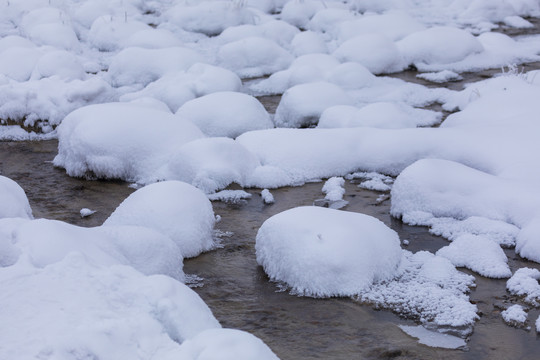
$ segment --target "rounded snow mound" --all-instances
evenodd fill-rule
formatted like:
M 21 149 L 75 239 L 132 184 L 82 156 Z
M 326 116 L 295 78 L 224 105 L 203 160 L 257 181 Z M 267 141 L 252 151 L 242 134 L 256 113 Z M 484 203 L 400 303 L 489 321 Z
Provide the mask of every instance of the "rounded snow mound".
M 350 296 L 361 293 L 374 283 L 391 279 L 396 275 L 402 256 L 398 234 L 379 221 L 367 215 L 324 208 L 307 206 L 294 208 L 275 215 L 266 221 L 259 230 L 256 239 L 256 252 L 257 260 L 272 280 L 282 281 L 288 284 L 294 292 L 304 295 L 319 297 L 340 296 Z
M 82 107 L 69 114 L 57 129 L 59 140 L 58 154 L 53 161 L 56 166 L 64 167 L 70 176 L 95 176 L 101 178 L 114 178 L 146 183 L 158 180 L 156 172 L 162 165 L 170 152 L 188 141 L 204 137 L 201 131 L 190 122 L 182 120 L 170 113 L 163 111 L 127 103 L 108 103 Z
M 184 257 L 194 257 L 204 251 L 210 250 L 214 245 L 212 236 L 215 219 L 211 203 L 202 191 L 189 184 L 178 181 L 165 181 L 146 186 L 138 190 L 125 199 L 103 224 L 104 226 L 135 225 L 151 228 L 169 236 L 178 246 Z
M 195 337 L 188 339 L 181 344 L 178 356 L 183 359 L 203 360 L 222 359 L 249 360 L 255 359 L 262 360 L 278 360 L 278 358 L 263 341 L 251 334 L 242 330 L 217 328 L 215 329 L 209 329 L 198 333 Z
M 0 175 L 0 218 L 12 218 L 17 217 L 31 219 L 33 218 L 30 205 L 24 190 L 14 181 L 9 178 Z
M 249 37 L 225 44 L 218 51 L 217 57 L 219 65 L 233 71 L 243 78 L 256 77 L 267 75 L 285 69 L 290 65 L 294 58 L 288 51 L 284 49 L 272 40 L 260 37 Z
M 249 177 L 255 169 L 260 164 L 256 156 L 239 143 L 229 138 L 217 137 L 212 137 L 191 141 L 180 148 L 171 158 L 168 164 L 169 174 L 168 178 L 184 181 L 193 185 L 207 193 L 211 193 L 224 188 L 233 183 L 245 186 Z
M 199 127 L 203 133 L 209 136 L 216 137 L 222 136 L 227 137 L 234 138 L 247 131 L 267 129 L 273 127 L 273 124 L 268 113 L 260 102 L 255 97 L 237 92 L 226 91 L 213 93 L 189 101 L 180 107 L 176 114 L 177 115 L 192 122 Z

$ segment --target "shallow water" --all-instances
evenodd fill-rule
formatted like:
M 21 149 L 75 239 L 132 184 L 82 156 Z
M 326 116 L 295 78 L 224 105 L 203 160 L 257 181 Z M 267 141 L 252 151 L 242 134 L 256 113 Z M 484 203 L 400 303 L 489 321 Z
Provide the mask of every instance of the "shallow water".
M 537 359 L 540 352 L 540 341 L 534 330 L 515 329 L 504 324 L 499 311 L 517 300 L 505 292 L 505 280 L 493 280 L 476 276 L 477 288 L 471 292 L 471 300 L 478 305 L 481 315 L 465 350 L 450 350 L 431 348 L 420 344 L 397 327 L 401 324 L 414 325 L 414 321 L 402 319 L 388 311 L 378 311 L 349 299 L 315 299 L 290 295 L 286 292 L 279 292 L 275 283 L 270 282 L 255 260 L 254 242 L 257 231 L 261 224 L 272 215 L 293 207 L 312 204 L 316 200 L 324 197 L 321 182 L 273 190 L 276 204 L 264 205 L 257 189 L 248 189 L 253 195 L 252 199 L 238 204 L 213 203 L 215 213 L 223 218 L 216 228 L 233 234 L 222 239 L 222 248 L 185 261 L 184 271 L 204 278 L 202 287 L 193 288 L 205 301 L 223 326 L 246 330 L 261 338 L 283 359 L 520 359 Z M 35 216 L 65 221 L 82 226 L 99 226 L 124 198 L 134 191 L 124 182 L 90 181 L 68 177 L 63 170 L 54 168 L 51 162 L 56 153 L 57 142 L 53 140 L 38 142 L 0 142 L 0 173 L 17 181 L 27 192 Z M 362 189 L 347 180 L 345 200 L 350 202 L 344 210 L 360 212 L 377 217 L 398 232 L 401 238 L 411 241 L 406 248 L 411 251 L 426 250 L 435 251 L 448 243 L 443 239 L 429 234 L 426 228 L 409 226 L 389 216 L 389 199 L 380 203 L 376 201 L 380 193 Z M 511 250 L 507 250 L 512 270 L 525 266 L 540 268 L 537 264 L 521 260 Z M 79 211 L 83 206 L 98 211 L 88 218 L 80 218 Z M 533 326 L 540 310 L 530 310 L 529 325 Z

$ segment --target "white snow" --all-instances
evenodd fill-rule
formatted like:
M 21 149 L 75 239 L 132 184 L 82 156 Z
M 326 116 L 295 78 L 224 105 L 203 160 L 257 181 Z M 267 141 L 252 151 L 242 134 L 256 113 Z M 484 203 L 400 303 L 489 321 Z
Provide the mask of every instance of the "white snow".
M 80 210 L 80 215 L 82 218 L 87 217 L 92 215 L 97 211 L 86 208 L 84 208 Z
M 177 359 L 194 360 L 202 360 L 221 359 L 250 360 L 254 359 L 263 360 L 278 360 L 278 357 L 261 340 L 247 332 L 233 329 L 208 329 L 189 339 L 182 343 Z
M 267 189 L 263 189 L 261 192 L 261 195 L 264 203 L 267 204 L 273 204 L 275 201 L 273 194 Z
M 274 121 L 277 127 L 304 127 L 317 124 L 320 116 L 325 109 L 331 106 L 338 105 L 351 105 L 353 102 L 349 95 L 339 87 L 333 84 L 326 82 L 313 82 L 294 86 L 288 89 L 284 94 L 276 110 Z
M 449 245 L 438 250 L 436 254 L 450 260 L 454 266 L 461 267 L 465 267 L 486 277 L 495 278 L 509 278 L 512 274 L 508 265 L 508 260 L 504 252 L 497 243 L 484 236 L 467 234 L 458 237 Z
M 398 235 L 377 219 L 361 214 L 318 207 L 298 207 L 278 214 L 265 221 L 258 231 L 256 239 L 256 248 L 257 262 L 261 265 L 272 280 L 286 282 L 297 294 L 319 297 L 342 296 L 352 296 L 369 288 L 374 282 L 388 280 L 394 277 L 401 260 L 401 252 Z
M 508 324 L 514 326 L 522 326 L 525 324 L 528 315 L 522 306 L 517 304 L 511 306 L 502 312 L 501 315 L 504 321 Z
M 189 184 L 178 181 L 163 181 L 146 186 L 136 191 L 123 201 L 104 223 L 105 226 L 135 225 L 148 227 L 166 235 L 176 243 L 184 257 L 193 257 L 212 248 L 214 244 L 212 233 L 215 219 L 211 203 L 203 192 Z
M 293 60 L 293 55 L 272 40 L 260 37 L 248 37 L 222 45 L 217 54 L 217 63 L 221 66 L 233 71 L 243 78 L 258 77 L 265 75 L 271 74 L 277 71 L 286 69 Z
M 32 210 L 25 192 L 16 182 L 4 176 L 0 175 L 0 218 L 13 218 L 17 217 L 29 219 L 33 219 Z
M 252 198 L 252 194 L 242 190 L 223 190 L 221 191 L 207 195 L 209 200 L 214 201 L 222 201 L 230 203 L 237 203 L 243 200 Z
M 450 349 L 456 349 L 467 346 L 465 340 L 459 337 L 447 334 L 443 334 L 435 331 L 431 331 L 420 325 L 418 326 L 413 326 L 399 325 L 398 327 L 406 333 L 411 336 L 417 338 L 419 343 L 426 345 L 430 347 L 434 347 Z
M 59 144 L 58 154 L 53 161 L 56 166 L 64 167 L 70 176 L 94 176 L 106 178 L 118 178 L 141 183 L 159 180 L 159 175 L 155 173 L 162 165 L 168 154 L 188 141 L 204 137 L 200 130 L 190 122 L 179 118 L 167 112 L 125 103 L 110 103 L 83 107 L 69 114 L 58 128 Z
M 341 105 L 329 107 L 322 113 L 317 128 L 359 127 L 398 128 L 407 128 L 421 126 L 430 126 L 440 122 L 442 114 L 431 110 L 418 109 L 404 103 L 382 102 L 375 102 L 361 108 L 357 108 L 352 106 Z
M 193 100 L 188 101 L 179 108 L 175 115 L 193 122 L 205 135 L 213 137 L 229 137 L 234 138 L 247 131 L 272 128 L 273 124 L 269 115 L 262 104 L 254 97 L 249 95 L 230 91 L 232 92 L 217 92 L 203 96 Z
M 322 190 L 325 195 L 325 199 L 332 201 L 337 201 L 342 200 L 345 193 L 344 184 L 346 180 L 342 177 L 333 177 L 328 179 L 323 186 Z
M 248 185 L 248 178 L 260 164 L 259 160 L 249 151 L 240 144 L 229 138 L 212 137 L 200 139 L 191 141 L 181 147 L 171 155 L 166 166 L 165 177 L 190 183 L 207 193 L 212 193 L 224 188 L 233 183 L 243 186 Z
M 392 186 L 394 180 L 390 177 L 376 172 L 355 172 L 346 176 L 347 179 L 366 179 L 357 186 L 367 189 L 378 191 L 387 191 L 391 190 Z
M 532 268 L 519 268 L 507 282 L 506 286 L 508 291 L 512 294 L 524 296 L 524 301 L 534 306 L 540 306 L 540 285 L 538 281 L 540 278 L 540 271 Z
M 430 73 L 422 73 L 417 75 L 417 77 L 423 79 L 436 83 L 442 83 L 452 81 L 457 81 L 462 80 L 462 78 L 458 73 L 448 70 L 442 70 L 442 71 Z

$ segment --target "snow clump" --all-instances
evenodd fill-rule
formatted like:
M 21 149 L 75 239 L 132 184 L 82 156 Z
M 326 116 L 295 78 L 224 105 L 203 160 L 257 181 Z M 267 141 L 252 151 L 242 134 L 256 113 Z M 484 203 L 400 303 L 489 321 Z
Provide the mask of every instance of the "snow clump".
M 540 270 L 529 268 L 519 268 L 507 282 L 506 286 L 508 291 L 512 294 L 520 296 L 525 296 L 524 301 L 534 306 L 540 306 L 540 285 L 538 281 L 540 278 Z
M 508 324 L 514 326 L 524 326 L 527 319 L 527 313 L 521 305 L 512 305 L 501 313 L 503 320 Z

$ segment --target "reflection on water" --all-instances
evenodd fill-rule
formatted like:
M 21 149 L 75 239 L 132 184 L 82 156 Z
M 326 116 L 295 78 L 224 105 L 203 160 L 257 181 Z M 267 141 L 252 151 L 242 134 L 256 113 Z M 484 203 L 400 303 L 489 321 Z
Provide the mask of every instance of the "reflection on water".
M 257 189 L 248 189 L 253 195 L 252 199 L 238 204 L 213 203 L 215 213 L 222 217 L 217 229 L 232 232 L 233 236 L 223 238 L 223 247 L 185 262 L 184 271 L 204 277 L 203 286 L 194 289 L 206 302 L 223 326 L 246 330 L 261 338 L 283 359 L 516 359 L 536 359 L 540 350 L 540 343 L 534 330 L 529 331 L 511 328 L 503 323 L 499 312 L 516 300 L 505 292 L 505 280 L 493 280 L 477 277 L 477 287 L 470 295 L 479 308 L 481 316 L 465 350 L 436 349 L 421 345 L 397 328 L 398 324 L 415 324 L 386 311 L 378 311 L 349 299 L 315 299 L 292 296 L 285 292 L 279 292 L 276 284 L 270 282 L 255 260 L 254 240 L 259 227 L 270 216 L 293 207 L 312 204 L 315 200 L 323 198 L 322 183 L 310 183 L 301 187 L 272 190 L 275 200 L 273 205 L 265 205 Z M 0 173 L 15 180 L 25 189 L 36 217 L 62 220 L 82 226 L 98 226 L 132 191 L 125 182 L 91 181 L 69 178 L 63 170 L 53 168 L 51 161 L 56 153 L 57 141 L 37 142 L 0 142 Z M 409 240 L 408 251 L 428 250 L 433 252 L 448 243 L 444 240 L 429 234 L 426 228 L 408 226 L 389 216 L 390 201 L 377 202 L 378 193 L 360 188 L 347 181 L 345 200 L 350 202 L 343 210 L 360 212 L 377 217 L 398 232 L 401 238 Z M 507 250 L 512 270 L 525 266 L 539 266 L 519 259 L 511 250 Z M 98 211 L 84 220 L 80 217 L 79 210 L 85 207 Z M 532 309 L 529 313 L 529 325 L 533 325 L 540 312 Z

